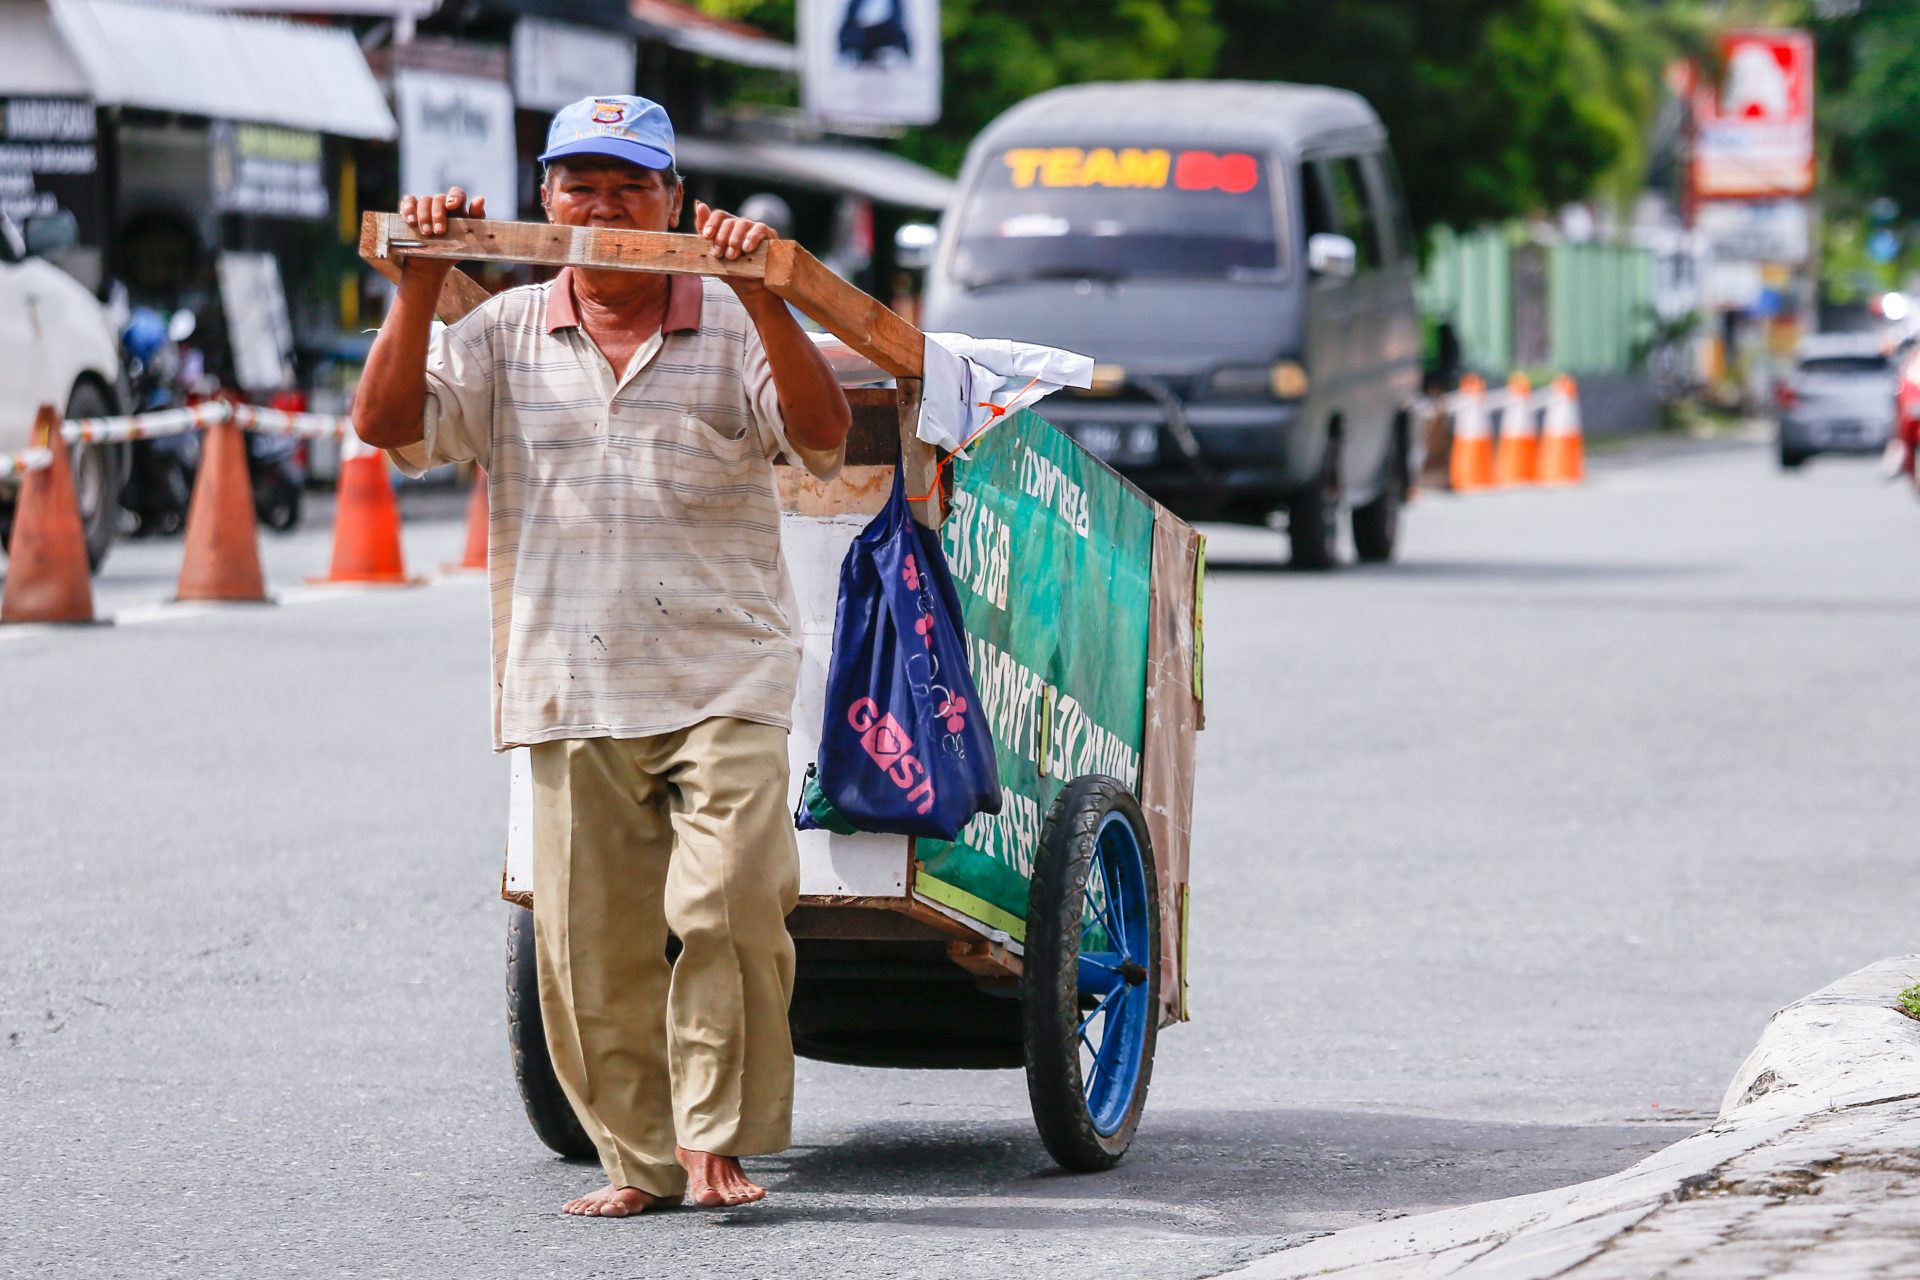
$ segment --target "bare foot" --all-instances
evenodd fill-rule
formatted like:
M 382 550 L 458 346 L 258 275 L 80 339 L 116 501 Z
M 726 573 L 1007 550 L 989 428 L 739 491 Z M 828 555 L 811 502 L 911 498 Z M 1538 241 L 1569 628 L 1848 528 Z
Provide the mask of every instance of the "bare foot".
M 648 1209 L 670 1207 L 680 1204 L 683 1197 L 667 1197 L 654 1195 L 631 1186 L 614 1187 L 610 1186 L 565 1203 L 562 1213 L 579 1216 L 599 1216 L 617 1218 L 639 1215 Z
M 694 1151 L 678 1147 L 675 1154 L 689 1176 L 689 1193 L 695 1206 L 704 1208 L 729 1207 L 760 1201 L 765 1198 L 765 1190 L 748 1179 L 738 1159 L 734 1157 Z

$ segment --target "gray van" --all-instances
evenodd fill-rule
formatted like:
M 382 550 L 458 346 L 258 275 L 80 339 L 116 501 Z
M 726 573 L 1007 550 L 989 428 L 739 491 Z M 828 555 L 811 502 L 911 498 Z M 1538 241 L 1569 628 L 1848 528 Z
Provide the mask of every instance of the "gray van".
M 1335 563 L 1339 513 L 1351 510 L 1356 553 L 1365 562 L 1392 557 L 1411 469 L 1412 406 L 1420 387 L 1421 338 L 1414 300 L 1415 248 L 1384 130 L 1363 98 L 1336 89 L 1271 83 L 1189 81 L 1087 84 L 1047 92 L 1013 107 L 984 130 L 970 148 L 926 286 L 922 327 L 1038 342 L 1091 355 L 1098 363 L 1093 390 L 1050 397 L 1045 416 L 1182 517 L 1261 524 L 1285 510 L 1294 565 L 1319 569 Z

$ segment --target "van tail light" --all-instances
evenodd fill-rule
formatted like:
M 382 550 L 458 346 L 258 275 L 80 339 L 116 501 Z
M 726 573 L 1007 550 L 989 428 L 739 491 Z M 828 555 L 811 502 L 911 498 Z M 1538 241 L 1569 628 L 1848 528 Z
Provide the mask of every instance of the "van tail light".
M 1796 389 L 1789 383 L 1784 381 L 1776 385 L 1775 392 L 1775 397 L 1778 407 L 1784 410 L 1792 409 L 1799 403 L 1800 397 Z

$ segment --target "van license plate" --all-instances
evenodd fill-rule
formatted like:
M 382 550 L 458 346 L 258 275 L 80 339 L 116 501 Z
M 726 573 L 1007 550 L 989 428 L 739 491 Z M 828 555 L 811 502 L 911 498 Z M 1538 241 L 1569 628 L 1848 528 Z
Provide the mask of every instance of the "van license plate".
M 1088 423 L 1074 426 L 1070 432 L 1079 444 L 1099 459 L 1110 464 L 1135 464 L 1150 463 L 1157 459 L 1159 450 L 1158 427 L 1153 424 L 1137 424 L 1125 425 Z

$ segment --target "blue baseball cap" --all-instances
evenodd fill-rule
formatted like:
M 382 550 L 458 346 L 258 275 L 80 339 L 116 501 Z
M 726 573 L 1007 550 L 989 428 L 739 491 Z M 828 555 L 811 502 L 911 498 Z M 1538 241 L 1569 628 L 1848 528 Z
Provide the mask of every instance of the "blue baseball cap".
M 582 98 L 557 112 L 549 128 L 546 151 L 537 158 L 543 164 L 569 156 L 600 154 L 652 169 L 671 169 L 674 165 L 674 131 L 666 111 L 652 100 L 630 95 Z

